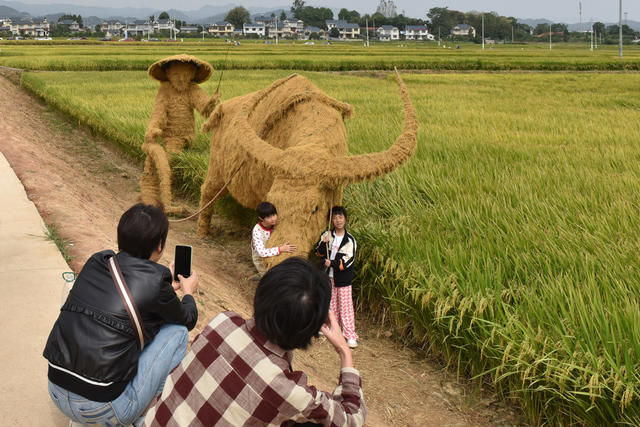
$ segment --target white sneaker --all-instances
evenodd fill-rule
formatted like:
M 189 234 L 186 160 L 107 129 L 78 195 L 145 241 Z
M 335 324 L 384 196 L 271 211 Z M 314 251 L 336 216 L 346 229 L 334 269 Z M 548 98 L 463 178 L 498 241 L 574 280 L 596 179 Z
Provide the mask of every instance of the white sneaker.
M 358 345 L 357 341 L 354 339 L 349 339 L 348 338 L 347 343 L 350 348 L 356 348 Z

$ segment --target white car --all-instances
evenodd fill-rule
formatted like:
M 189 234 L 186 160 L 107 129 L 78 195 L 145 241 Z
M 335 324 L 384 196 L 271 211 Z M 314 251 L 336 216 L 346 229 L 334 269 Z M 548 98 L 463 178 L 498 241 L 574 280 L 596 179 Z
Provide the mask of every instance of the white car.
M 49 41 L 53 39 L 50 37 L 38 37 L 36 38 L 35 39 L 35 40 L 44 41 Z
M 312 45 L 316 44 L 312 41 L 307 41 L 309 42 L 305 42 L 304 45 Z

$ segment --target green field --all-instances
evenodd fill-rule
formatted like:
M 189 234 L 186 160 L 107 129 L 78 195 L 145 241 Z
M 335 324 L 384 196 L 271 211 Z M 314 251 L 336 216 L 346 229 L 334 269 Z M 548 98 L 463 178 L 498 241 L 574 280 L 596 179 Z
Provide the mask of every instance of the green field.
M 248 41 L 239 46 L 230 46 L 220 42 L 148 43 L 90 42 L 70 44 L 29 44 L 7 41 L 1 44 L 0 65 L 33 70 L 88 71 L 144 70 L 154 61 L 176 53 L 188 53 L 210 62 L 217 68 L 236 69 L 280 69 L 320 71 L 369 70 L 391 69 L 395 66 L 402 69 L 463 70 L 640 70 L 640 46 L 626 46 L 623 60 L 618 59 L 617 46 L 604 46 L 590 53 L 588 45 L 575 45 L 559 44 L 551 51 L 545 43 L 524 45 L 496 45 L 494 49 L 481 50 L 480 45 L 466 43 L 458 51 L 454 45 L 446 44 L 447 48 L 439 47 L 433 42 L 378 43 L 367 49 L 359 42 L 326 44 L 317 42 L 314 46 L 299 44 L 266 45 Z
M 404 74 L 405 81 L 420 118 L 419 147 L 413 159 L 394 173 L 373 182 L 348 186 L 344 199 L 360 249 L 357 290 L 360 305 L 388 315 L 402 332 L 424 347 L 440 353 L 462 373 L 491 380 L 501 392 L 518 398 L 531 423 L 611 425 L 614 421 L 636 425 L 640 422 L 640 212 L 640 73 L 490 73 Z M 24 85 L 70 116 L 121 145 L 127 151 L 141 157 L 140 147 L 158 85 L 141 71 L 31 73 L 23 74 Z M 402 113 L 394 79 L 324 73 L 303 72 L 331 96 L 354 105 L 357 116 L 347 122 L 350 151 L 356 154 L 386 149 L 401 131 Z M 224 99 L 256 90 L 291 72 L 284 70 L 225 71 L 221 91 Z M 193 150 L 180 155 L 177 172 L 186 191 L 196 194 L 207 168 L 208 135 L 200 135 Z M 217 85 L 217 74 L 202 86 L 211 94 Z M 260 48 L 259 62 L 273 47 L 246 46 L 247 50 Z M 526 60 L 544 65 L 541 49 Z M 175 52 L 161 50 L 145 64 Z M 139 56 L 123 53 L 122 62 L 139 60 Z M 199 57 L 211 58 L 219 54 L 194 51 Z M 20 56 L 6 56 L 3 45 L 1 60 Z M 459 52 L 448 51 L 449 61 Z M 70 62 L 83 55 L 69 55 Z

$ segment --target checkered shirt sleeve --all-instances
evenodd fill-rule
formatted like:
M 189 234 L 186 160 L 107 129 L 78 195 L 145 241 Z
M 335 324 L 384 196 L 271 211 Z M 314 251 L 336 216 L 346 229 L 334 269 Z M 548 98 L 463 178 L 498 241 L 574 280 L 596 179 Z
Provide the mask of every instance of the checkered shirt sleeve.
M 196 339 L 186 357 L 167 379 L 162 395 L 147 413 L 144 424 L 146 426 L 277 426 L 309 421 L 327 426 L 360 426 L 364 424 L 366 413 L 359 372 L 351 368 L 342 368 L 338 385 L 333 394 L 321 391 L 307 384 L 307 376 L 299 371 L 292 371 L 290 367 L 291 355 L 268 341 L 255 329 L 251 319 L 246 321 L 234 312 L 226 312 L 216 316 Z

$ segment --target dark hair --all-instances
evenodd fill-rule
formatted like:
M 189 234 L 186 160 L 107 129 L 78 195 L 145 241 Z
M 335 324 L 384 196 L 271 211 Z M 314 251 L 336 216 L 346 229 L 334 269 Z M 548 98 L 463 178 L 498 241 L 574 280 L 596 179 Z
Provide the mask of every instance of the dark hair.
M 258 206 L 256 210 L 259 218 L 264 219 L 272 215 L 276 215 L 277 211 L 275 207 L 272 203 L 268 202 L 261 202 Z
M 321 327 L 326 321 L 328 314 L 330 299 L 330 288 L 327 275 L 302 258 L 294 257 L 289 258 L 267 271 L 260 281 L 254 299 L 254 316 L 257 328 L 271 341 L 285 350 L 304 349 L 310 344 L 312 337 L 317 337 Z
M 348 220 L 347 213 L 346 209 L 342 206 L 338 206 L 340 205 L 336 206 L 333 206 L 331 209 L 330 215 L 333 216 L 339 214 L 343 215 L 345 217 L 345 221 L 347 221 Z
M 166 242 L 169 226 L 168 220 L 162 208 L 150 205 L 146 205 L 142 203 L 138 203 L 130 208 L 121 216 L 117 230 L 117 237 L 119 250 L 124 251 L 135 257 L 145 259 L 149 259 L 160 243 L 162 250 Z

